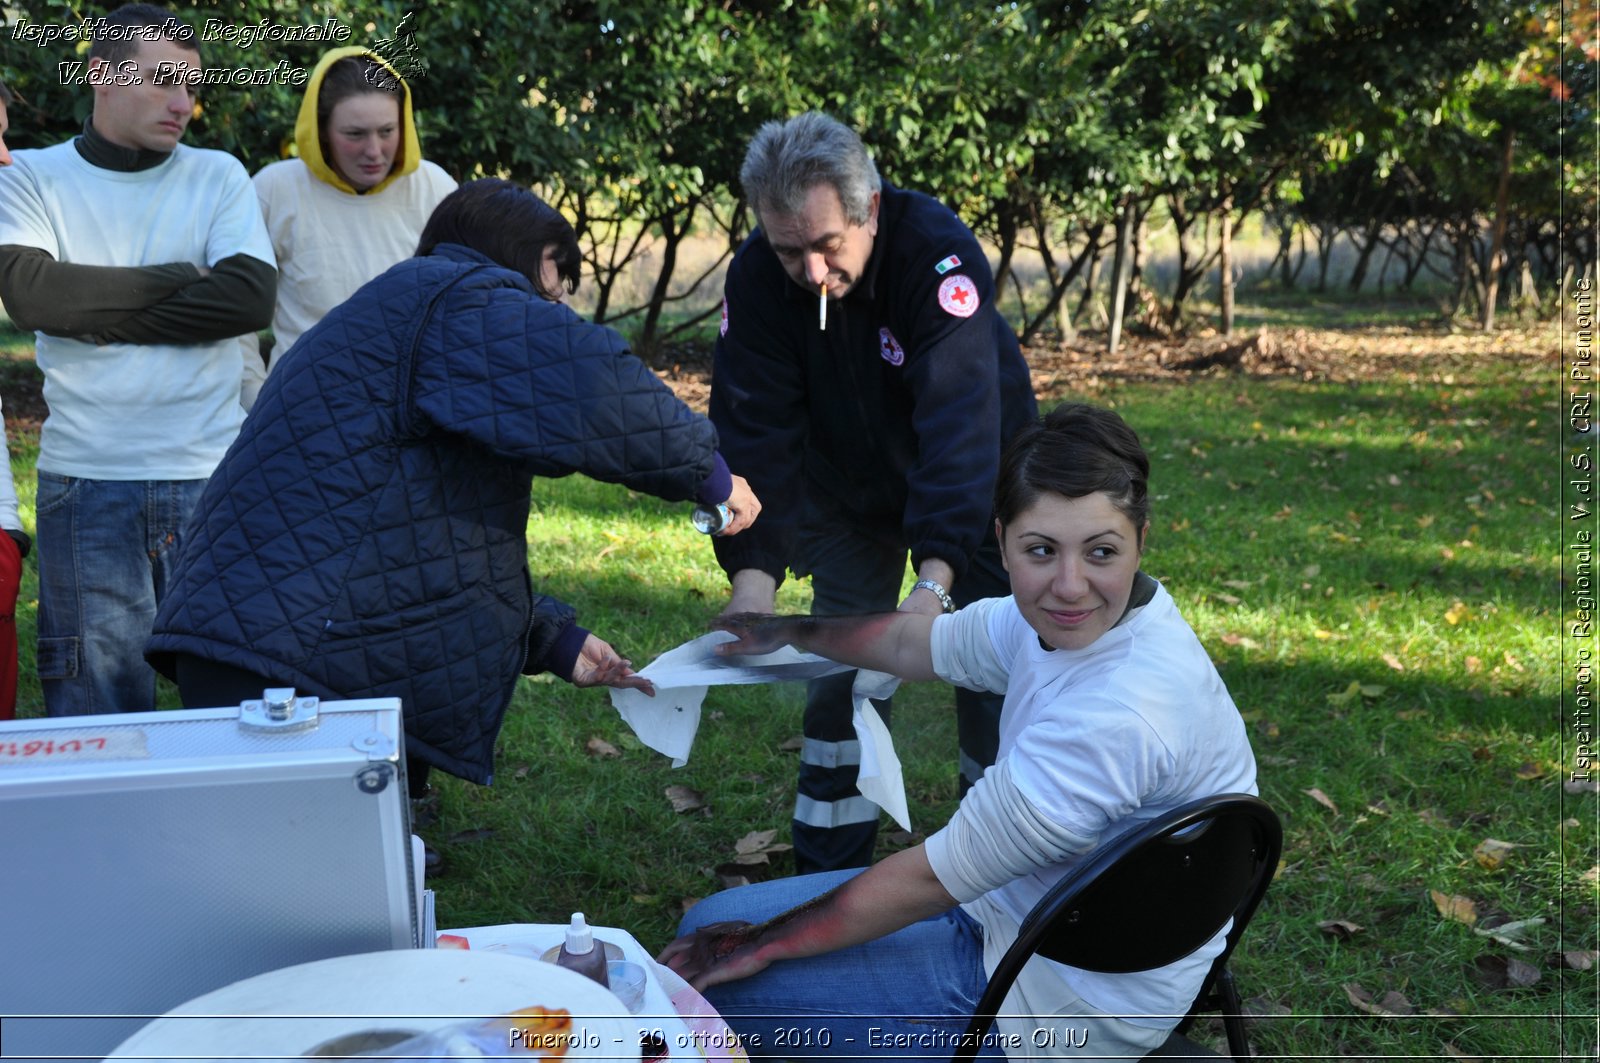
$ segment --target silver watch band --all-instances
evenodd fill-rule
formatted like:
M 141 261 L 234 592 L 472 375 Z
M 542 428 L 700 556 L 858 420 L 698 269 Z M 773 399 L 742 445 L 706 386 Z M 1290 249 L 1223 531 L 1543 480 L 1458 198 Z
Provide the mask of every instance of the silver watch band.
M 914 585 L 912 590 L 925 589 L 930 591 L 938 598 L 945 613 L 953 613 L 956 608 L 954 602 L 945 588 L 935 581 L 928 579 L 920 579 Z

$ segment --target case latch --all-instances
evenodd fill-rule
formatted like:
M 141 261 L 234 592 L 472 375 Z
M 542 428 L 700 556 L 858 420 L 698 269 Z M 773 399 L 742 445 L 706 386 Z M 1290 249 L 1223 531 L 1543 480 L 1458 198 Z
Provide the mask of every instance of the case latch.
M 264 691 L 262 700 L 245 700 L 240 707 L 239 725 L 241 730 L 257 732 L 284 733 L 313 729 L 318 725 L 319 698 L 313 696 L 297 697 L 294 688 L 269 688 Z

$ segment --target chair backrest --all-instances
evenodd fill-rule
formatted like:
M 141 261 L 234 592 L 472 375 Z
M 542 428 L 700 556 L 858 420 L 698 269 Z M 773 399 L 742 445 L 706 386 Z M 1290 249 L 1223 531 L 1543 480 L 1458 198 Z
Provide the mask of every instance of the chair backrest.
M 1214 962 L 1200 996 L 1220 972 L 1269 885 L 1281 852 L 1282 834 L 1278 816 L 1261 799 L 1245 794 L 1224 794 L 1191 802 L 1120 836 L 1095 851 L 1063 877 L 1033 908 L 991 977 L 956 1059 L 972 1058 L 966 1051 L 988 1028 L 1020 970 L 1035 953 L 1071 966 L 1101 972 L 1132 972 L 1165 966 L 1199 949 L 1232 920 L 1225 949 Z

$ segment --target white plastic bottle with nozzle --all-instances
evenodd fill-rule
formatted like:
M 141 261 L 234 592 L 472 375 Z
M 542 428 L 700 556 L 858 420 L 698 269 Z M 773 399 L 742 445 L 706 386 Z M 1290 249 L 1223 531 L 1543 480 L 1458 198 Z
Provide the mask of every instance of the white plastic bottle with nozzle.
M 578 912 L 573 914 L 563 943 L 556 958 L 557 965 L 573 970 L 608 988 L 609 983 L 604 944 L 595 939 L 591 929 L 587 924 L 583 913 Z

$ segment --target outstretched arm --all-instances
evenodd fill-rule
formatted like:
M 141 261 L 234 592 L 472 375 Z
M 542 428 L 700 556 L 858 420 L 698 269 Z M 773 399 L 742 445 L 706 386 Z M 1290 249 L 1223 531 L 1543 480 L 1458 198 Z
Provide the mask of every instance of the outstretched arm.
M 912 923 L 947 910 L 957 903 L 935 877 L 922 845 L 896 853 L 833 890 L 758 925 L 729 922 L 710 924 L 667 945 L 658 958 L 698 990 L 758 973 L 775 961 L 813 956 L 879 938 Z
M 857 616 L 823 616 L 736 614 L 719 616 L 712 621 L 712 627 L 740 636 L 737 641 L 717 645 L 716 652 L 723 656 L 762 655 L 788 644 L 840 663 L 881 671 L 912 681 L 936 679 L 930 642 L 934 616 L 899 611 Z

